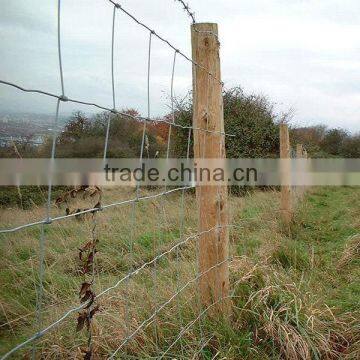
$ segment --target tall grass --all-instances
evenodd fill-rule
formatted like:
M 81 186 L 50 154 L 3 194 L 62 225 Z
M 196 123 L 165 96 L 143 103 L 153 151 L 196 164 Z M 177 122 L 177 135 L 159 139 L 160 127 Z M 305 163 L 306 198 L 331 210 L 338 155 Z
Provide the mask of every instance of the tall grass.
M 189 359 L 356 359 L 359 355 L 359 316 L 357 305 L 359 292 L 356 276 L 359 272 L 353 244 L 359 231 L 359 223 L 354 215 L 360 213 L 360 190 L 355 188 L 332 189 L 313 189 L 298 206 L 290 233 L 283 231 L 279 217 L 277 192 L 255 192 L 242 197 L 230 197 L 229 202 L 231 223 L 238 225 L 230 229 L 230 252 L 233 258 L 230 264 L 232 316 L 230 320 L 211 318 L 198 307 L 197 283 L 193 282 L 127 343 L 118 358 L 125 359 L 143 359 L 158 358 L 181 335 L 164 358 Z M 95 289 L 97 293 L 113 284 L 128 272 L 167 249 L 184 237 L 196 232 L 196 208 L 194 196 L 191 192 L 185 194 L 184 221 L 181 225 L 181 198 L 177 193 L 157 199 L 100 212 L 98 216 L 99 250 L 97 258 Z M 197 275 L 196 238 L 181 249 L 160 260 L 155 266 L 149 267 L 99 300 L 101 310 L 94 318 L 92 328 L 95 358 L 104 359 L 117 348 L 125 337 L 130 334 L 178 289 Z M 0 264 L 1 291 L 0 296 L 0 345 L 2 354 L 36 331 L 35 311 L 39 261 L 38 252 L 39 228 L 31 228 L 12 234 L 2 235 L 0 245 L 3 260 Z M 67 309 L 78 304 L 79 277 L 77 258 L 79 246 L 90 237 L 91 219 L 86 217 L 80 221 L 74 220 L 55 223 L 46 228 L 46 240 L 43 318 L 44 326 L 59 318 Z M 86 332 L 76 333 L 76 313 L 36 343 L 38 357 L 56 359 L 83 358 L 82 348 L 86 341 Z M 14 209 L 1 211 L 3 225 L 17 224 L 42 217 L 42 209 L 34 208 L 30 211 Z M 132 196 L 131 191 L 109 189 L 104 191 L 104 203 Z M 16 358 L 30 354 L 31 349 L 20 351 Z M 64 211 L 54 208 L 54 214 Z

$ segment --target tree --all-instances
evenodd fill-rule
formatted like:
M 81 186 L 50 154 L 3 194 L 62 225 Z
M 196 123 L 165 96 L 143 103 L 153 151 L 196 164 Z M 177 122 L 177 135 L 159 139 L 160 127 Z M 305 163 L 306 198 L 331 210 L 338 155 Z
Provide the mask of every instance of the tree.
M 347 158 L 360 158 L 360 134 L 357 134 L 350 137 L 348 137 L 344 140 L 340 149 L 340 155 Z
M 108 158 L 136 158 L 140 156 L 140 151 L 141 147 L 144 123 L 140 120 L 135 119 L 140 116 L 134 109 L 122 110 L 123 115 L 117 114 L 115 115 L 108 112 L 99 113 L 90 118 L 80 112 L 74 113 L 58 138 L 56 146 L 56 156 L 66 158 L 99 158 L 103 157 L 107 125 L 110 117 L 110 128 L 107 155 Z M 157 133 L 158 129 L 150 124 L 147 124 L 146 140 L 149 145 L 148 150 L 148 156 L 153 157 L 157 151 L 164 152 L 165 145 L 161 137 Z M 49 156 L 52 140 L 49 136 L 41 152 L 45 156 Z
M 278 123 L 280 120 L 280 116 L 274 112 L 273 107 L 266 97 L 254 95 L 246 95 L 241 88 L 237 87 L 224 92 L 224 121 L 226 133 L 235 135 L 235 137 L 226 137 L 226 145 L 227 157 L 231 158 L 246 157 L 273 157 L 278 156 L 279 142 L 279 134 Z M 175 117 L 177 125 L 190 126 L 192 123 L 192 104 L 189 96 L 188 98 L 176 103 Z M 189 129 L 175 128 L 172 144 L 172 149 L 175 155 L 179 157 L 185 157 L 187 148 L 188 137 Z M 190 150 L 191 157 L 193 144 L 191 139 Z
M 325 136 L 326 132 L 326 126 L 322 125 L 318 125 L 314 126 L 297 128 L 290 129 L 290 135 L 291 143 L 296 144 L 303 144 L 308 153 L 309 157 L 317 158 L 320 157 L 325 157 L 328 155 L 323 151 L 321 146 Z
M 325 134 L 324 138 L 321 143 L 321 146 L 322 150 L 331 155 L 336 156 L 340 156 L 341 154 L 341 150 L 343 147 L 344 143 L 348 138 L 349 140 L 349 135 L 345 130 L 341 129 L 329 129 Z

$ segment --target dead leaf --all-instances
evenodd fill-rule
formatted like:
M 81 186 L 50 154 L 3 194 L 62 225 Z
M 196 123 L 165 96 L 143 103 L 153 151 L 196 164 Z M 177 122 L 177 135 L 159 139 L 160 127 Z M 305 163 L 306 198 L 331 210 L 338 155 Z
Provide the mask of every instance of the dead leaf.
M 64 202 L 64 200 L 62 196 L 58 197 L 55 201 L 55 205 L 57 206 L 61 206 L 59 205 Z
M 93 301 L 93 300 L 95 296 L 95 295 L 91 289 L 87 289 L 89 290 L 86 290 L 83 296 L 82 298 L 81 296 L 80 302 L 83 303 L 89 300 L 92 301 Z
M 89 318 L 92 319 L 96 312 L 98 312 L 100 309 L 100 307 L 101 306 L 97 305 L 90 311 Z
M 83 311 L 78 314 L 78 315 L 76 331 L 78 332 L 82 330 L 87 320 L 88 315 L 86 311 Z
M 79 294 L 80 297 L 86 293 L 90 288 L 92 284 L 87 282 L 84 282 L 81 284 L 81 288 Z

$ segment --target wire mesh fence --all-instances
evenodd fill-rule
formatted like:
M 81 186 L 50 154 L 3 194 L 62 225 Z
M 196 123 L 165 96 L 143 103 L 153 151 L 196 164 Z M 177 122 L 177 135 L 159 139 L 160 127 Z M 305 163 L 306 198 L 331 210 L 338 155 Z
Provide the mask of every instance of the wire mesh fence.
M 33 269 L 36 288 L 36 300 L 35 313 L 30 315 L 28 335 L 2 355 L 2 359 L 20 355 L 20 350 L 31 354 L 32 358 L 37 358 L 44 348 L 55 352 L 60 342 L 52 332 L 62 326 L 69 330 L 69 355 L 75 346 L 85 360 L 98 357 L 119 358 L 141 357 L 138 352 L 160 358 L 168 358 L 181 353 L 186 359 L 190 351 L 195 357 L 210 340 L 202 320 L 204 316 L 221 302 L 227 301 L 230 295 L 213 300 L 205 307 L 199 293 L 199 282 L 210 275 L 217 277 L 221 268 L 228 265 L 230 260 L 228 256 L 221 260 L 216 246 L 216 263 L 200 271 L 198 247 L 199 241 L 210 233 L 220 237 L 221 233 L 235 226 L 223 222 L 220 207 L 216 215 L 216 225 L 201 231 L 196 231 L 196 219 L 190 218 L 187 209 L 193 196 L 190 192 L 194 186 L 185 186 L 169 189 L 165 186 L 160 192 L 144 192 L 138 184 L 129 199 L 114 201 L 107 193 L 96 186 L 83 186 L 69 193 L 65 202 L 76 201 L 78 196 L 90 202 L 90 206 L 71 209 L 67 207 L 66 214 L 52 216 L 52 179 L 49 175 L 45 217 L 10 228 L 1 229 L 0 233 L 11 236 L 14 242 L 21 231 L 30 237 L 38 236 L 38 269 Z M 125 9 L 118 2 L 108 1 L 113 7 L 111 39 L 111 70 L 112 108 L 95 103 L 69 98 L 66 91 L 61 52 L 63 47 L 61 37 L 61 1 L 58 0 L 57 25 L 57 43 L 61 94 L 56 94 L 36 89 L 27 89 L 15 83 L 0 80 L 1 84 L 29 93 L 36 93 L 56 99 L 54 122 L 52 128 L 51 164 L 49 174 L 53 171 L 59 127 L 59 113 L 63 102 L 69 102 L 94 107 L 109 112 L 104 138 L 103 158 L 106 162 L 112 121 L 116 121 L 116 115 L 128 117 L 143 123 L 142 137 L 139 162 L 143 161 L 147 148 L 147 123 L 156 121 L 166 123 L 169 127 L 166 156 L 170 153 L 172 127 L 187 131 L 187 157 L 189 157 L 191 137 L 202 132 L 203 150 L 209 136 L 232 137 L 223 130 L 177 124 L 174 107 L 174 81 L 177 57 L 180 56 L 192 64 L 195 72 L 206 73 L 208 90 L 216 85 L 222 88 L 223 84 L 216 75 L 184 53 Z M 122 12 L 148 33 L 147 80 L 147 117 L 135 116 L 117 110 L 115 87 L 114 57 L 115 21 L 118 12 Z M 152 41 L 154 36 L 173 50 L 172 71 L 169 78 L 171 98 L 171 120 L 152 119 L 150 98 Z M 64 264 L 51 263 L 50 245 L 61 241 L 63 246 L 74 247 L 76 254 L 75 260 L 64 259 Z M 72 274 L 71 278 L 64 276 L 64 285 L 73 295 L 66 299 L 48 299 L 58 291 L 51 288 L 51 276 L 61 276 L 64 271 Z M 190 330 L 196 323 L 199 327 L 200 339 L 191 339 Z M 178 1 L 194 24 L 195 16 L 183 1 Z M 218 37 L 214 32 L 197 30 L 193 30 L 203 36 Z M 76 234 L 83 239 L 90 239 L 79 244 L 70 239 Z M 146 215 L 154 211 L 158 214 L 155 221 Z M 110 215 L 103 215 L 107 209 L 113 209 Z M 75 270 L 74 263 L 81 263 L 80 269 Z M 179 204 L 174 210 L 174 195 Z M 206 103 L 207 114 L 211 104 Z M 65 245 L 64 238 L 70 240 Z M 83 222 L 75 222 L 81 218 Z M 78 296 L 80 301 L 74 301 Z

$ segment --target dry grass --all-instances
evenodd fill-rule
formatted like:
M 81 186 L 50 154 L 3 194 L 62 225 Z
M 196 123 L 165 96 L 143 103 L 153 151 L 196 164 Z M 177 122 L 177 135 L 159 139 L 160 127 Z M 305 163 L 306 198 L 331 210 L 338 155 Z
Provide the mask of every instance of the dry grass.
M 359 346 L 358 313 L 332 311 L 314 287 L 314 278 L 327 276 L 328 269 L 322 266 L 324 261 L 321 253 L 311 253 L 305 242 L 291 238 L 283 232 L 278 216 L 278 194 L 274 192 L 256 192 L 242 198 L 230 197 L 230 221 L 237 226 L 230 229 L 230 252 L 233 257 L 230 267 L 233 313 L 231 323 L 209 320 L 206 315 L 187 330 L 166 358 L 189 359 L 278 359 L 326 359 L 357 358 Z M 114 283 L 129 271 L 175 244 L 179 239 L 196 231 L 196 208 L 193 194 L 185 193 L 184 224 L 181 232 L 180 211 L 181 198 L 176 194 L 136 204 L 134 213 L 131 205 L 117 207 L 99 213 L 97 220 L 100 241 L 96 277 L 96 294 Z M 196 276 L 196 242 L 195 240 L 160 261 L 155 268 L 149 267 L 100 299 L 101 311 L 95 316 L 92 329 L 96 359 L 106 358 L 130 334 L 181 286 Z M 34 228 L 3 236 L 0 243 L 4 261 L 0 264 L 0 278 L 2 289 L 0 296 L 0 344 L 2 353 L 36 331 L 35 314 L 37 275 L 39 265 L 38 250 L 39 229 Z M 77 259 L 78 247 L 89 238 L 92 224 L 90 219 L 86 218 L 81 221 L 73 220 L 54 223 L 46 230 L 45 282 L 43 325 L 48 324 L 60 317 L 68 308 L 78 304 L 77 294 L 81 281 L 77 272 Z M 119 359 L 155 359 L 199 313 L 197 286 L 193 283 L 165 308 L 124 347 Z M 76 313 L 36 344 L 42 359 L 83 359 L 82 347 L 86 344 L 86 333 L 75 333 Z M 41 218 L 44 209 L 35 208 L 30 211 L 1 210 L 2 223 L 9 226 Z M 130 198 L 133 190 L 105 189 L 103 203 Z M 345 250 L 343 258 L 354 259 L 356 241 L 358 246 L 359 237 L 354 236 Z M 64 211 L 53 207 L 53 216 Z M 19 353 L 26 356 L 32 350 L 28 348 Z M 304 214 L 298 216 L 304 216 L 298 223 L 308 224 Z M 355 261 L 345 261 L 350 268 Z
M 360 259 L 360 234 L 356 234 L 348 238 L 346 242 L 346 246 L 340 259 L 338 263 L 338 269 L 340 269 L 348 265 L 352 262 Z

